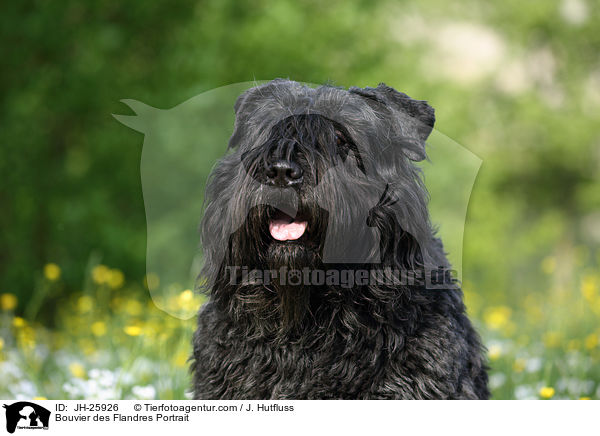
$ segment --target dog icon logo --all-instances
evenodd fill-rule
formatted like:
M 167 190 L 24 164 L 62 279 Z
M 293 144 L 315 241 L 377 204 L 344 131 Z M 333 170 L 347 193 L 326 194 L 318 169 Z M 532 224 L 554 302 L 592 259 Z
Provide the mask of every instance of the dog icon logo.
M 133 111 L 133 115 L 113 115 L 117 121 L 144 135 L 140 164 L 141 183 L 146 217 L 146 272 L 154 278 L 146 283 L 157 307 L 179 318 L 189 318 L 167 303 L 182 289 L 202 289 L 212 276 L 202 272 L 203 265 L 222 265 L 231 235 L 247 233 L 253 226 L 243 226 L 254 213 L 263 216 L 275 209 L 284 214 L 271 217 L 278 237 L 289 239 L 301 230 L 305 237 L 315 230 L 315 220 L 322 224 L 320 257 L 324 264 L 379 264 L 382 260 L 382 240 L 398 229 L 377 227 L 381 217 L 388 216 L 404 232 L 395 245 L 403 244 L 404 263 L 421 255 L 432 270 L 446 263 L 434 253 L 447 252 L 457 279 L 461 280 L 464 226 L 471 193 L 482 161 L 467 149 L 409 114 L 395 109 L 397 105 L 424 107 L 385 87 L 354 89 L 348 94 L 331 89 L 328 93 L 352 104 L 339 106 L 324 98 L 318 107 L 305 108 L 312 99 L 295 99 L 294 92 L 309 92 L 285 81 L 277 81 L 264 88 L 253 82 L 237 83 L 205 92 L 171 108 L 160 109 L 128 98 L 122 102 Z M 251 174 L 252 164 L 261 162 L 253 153 L 265 152 L 258 158 L 266 156 L 266 148 L 249 147 L 239 154 L 230 146 L 226 152 L 215 144 L 264 144 L 276 125 L 290 118 L 319 118 L 354 131 L 353 136 L 341 129 L 341 144 L 335 144 L 340 159 L 320 163 L 320 170 L 314 174 L 305 167 L 305 197 L 301 199 L 293 188 L 269 184 Z M 208 210 L 205 189 L 215 166 L 204 163 L 224 160 L 230 170 L 223 173 L 220 184 L 214 184 L 215 195 L 220 201 Z M 396 131 L 391 124 L 367 132 L 369 122 L 361 127 L 348 121 L 354 117 L 380 124 L 398 116 L 409 130 Z M 269 96 L 274 87 L 297 90 L 284 95 L 299 106 L 290 111 Z M 215 218 L 207 239 L 199 236 L 199 224 L 212 210 Z M 439 230 L 444 240 L 443 249 L 430 244 L 432 226 Z M 375 162 L 397 163 L 393 173 L 379 171 Z M 303 228 L 303 214 L 315 218 L 318 207 L 323 214 Z M 264 219 L 253 231 L 272 231 Z M 423 218 L 427 210 L 431 210 L 431 220 Z M 430 149 L 425 160 L 425 138 Z M 394 140 L 396 146 L 380 146 Z M 291 144 L 278 150 L 292 150 Z M 230 185 L 230 192 L 218 188 Z
M 9 433 L 14 433 L 16 429 L 42 429 L 47 430 L 49 426 L 49 421 L 51 412 L 45 408 L 37 404 L 25 401 L 21 401 L 8 405 L 2 405 L 6 410 L 6 428 Z

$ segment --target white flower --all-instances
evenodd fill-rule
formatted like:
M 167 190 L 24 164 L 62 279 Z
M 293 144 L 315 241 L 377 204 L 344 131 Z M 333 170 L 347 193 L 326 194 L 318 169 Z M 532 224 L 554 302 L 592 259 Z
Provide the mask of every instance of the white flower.
M 575 25 L 580 25 L 584 23 L 588 19 L 589 15 L 588 8 L 586 2 L 582 0 L 563 0 L 560 6 L 560 14 L 564 20 L 570 24 Z
M 517 386 L 515 389 L 515 398 L 519 400 L 532 399 L 537 399 L 536 391 L 530 386 L 523 385 L 521 386 Z
M 506 375 L 501 373 L 495 373 L 490 377 L 489 381 L 489 385 L 491 389 L 495 389 L 503 385 L 506 381 Z
M 156 390 L 153 386 L 149 385 L 145 386 L 135 386 L 132 388 L 132 392 L 137 399 L 143 399 L 147 400 L 154 399 L 156 396 Z
M 34 384 L 27 380 L 22 380 L 19 382 L 10 389 L 14 396 L 19 399 L 33 398 L 33 397 L 37 396 L 37 390 Z
M 111 388 L 100 388 L 97 393 L 96 395 L 96 399 L 107 400 L 111 400 L 120 398 L 120 393 L 117 389 Z
M 21 370 L 16 364 L 10 361 L 0 362 L 0 371 L 3 375 L 5 377 L 11 377 L 15 379 L 19 379 L 23 377 Z
M 542 367 L 542 359 L 538 357 L 532 357 L 534 358 L 527 359 L 525 368 L 527 372 L 532 373 L 539 371 Z
M 106 388 L 107 387 L 111 387 L 115 385 L 115 376 L 111 371 L 107 370 L 102 370 L 99 375 L 98 380 L 99 385 Z

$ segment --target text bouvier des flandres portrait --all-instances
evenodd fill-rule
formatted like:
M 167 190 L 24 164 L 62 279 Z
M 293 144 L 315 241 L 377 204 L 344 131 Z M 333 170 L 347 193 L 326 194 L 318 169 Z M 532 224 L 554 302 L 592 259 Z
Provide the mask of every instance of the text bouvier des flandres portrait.
M 211 298 L 200 310 L 193 346 L 194 397 L 198 399 L 485 399 L 489 397 L 485 360 L 481 342 L 465 313 L 461 289 L 453 277 L 440 240 L 436 238 L 427 209 L 428 196 L 415 163 L 426 158 L 425 142 L 434 125 L 434 111 L 425 101 L 417 101 L 381 83 L 377 88 L 308 87 L 292 81 L 279 79 L 247 90 L 235 103 L 236 119 L 227 154 L 217 165 L 208 184 L 202 228 L 204 263 L 202 282 Z

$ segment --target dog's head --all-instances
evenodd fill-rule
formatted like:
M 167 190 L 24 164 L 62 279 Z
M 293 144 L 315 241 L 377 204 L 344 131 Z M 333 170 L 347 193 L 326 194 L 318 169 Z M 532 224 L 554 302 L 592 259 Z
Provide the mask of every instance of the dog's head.
M 233 267 L 264 270 L 285 267 L 296 269 L 382 264 L 405 268 L 418 268 L 437 263 L 429 249 L 433 235 L 427 210 L 427 195 L 414 162 L 425 159 L 425 141 L 433 128 L 435 112 L 426 102 L 415 100 L 383 84 L 375 88 L 352 88 L 346 90 L 329 86 L 310 88 L 288 80 L 276 80 L 247 91 L 237 99 L 235 128 L 229 144 L 230 152 L 214 169 L 207 193 L 207 205 L 202 226 L 203 244 L 206 258 L 204 274 L 211 287 L 223 279 L 224 268 Z M 302 293 L 297 287 L 291 292 L 297 300 Z M 274 286 L 274 294 L 287 292 Z M 219 289 L 227 288 L 227 283 L 220 283 Z

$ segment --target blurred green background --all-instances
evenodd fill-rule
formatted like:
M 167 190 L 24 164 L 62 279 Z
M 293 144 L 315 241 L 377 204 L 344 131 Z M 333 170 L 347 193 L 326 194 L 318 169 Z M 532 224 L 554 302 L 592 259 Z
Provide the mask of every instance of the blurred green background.
M 596 0 L 464 1 L 279 1 L 182 1 L 173 2 L 43 1 L 4 2 L 0 9 L 0 42 L 2 50 L 0 116 L 0 374 L 0 397 L 97 398 L 183 398 L 190 384 L 186 364 L 193 321 L 182 321 L 156 309 L 143 283 L 157 278 L 145 277 L 146 224 L 139 169 L 143 136 L 119 124 L 110 114 L 130 112 L 118 101 L 129 97 L 159 108 L 170 108 L 205 91 L 232 83 L 285 77 L 304 82 L 364 87 L 384 82 L 436 107 L 437 129 L 480 157 L 483 162 L 469 203 L 463 249 L 463 277 L 467 306 L 489 350 L 494 398 L 600 398 L 600 31 L 600 6 Z M 202 301 L 185 290 L 164 304 L 191 315 Z M 215 150 L 225 150 L 226 144 L 214 143 Z M 206 159 L 204 172 L 215 163 Z

